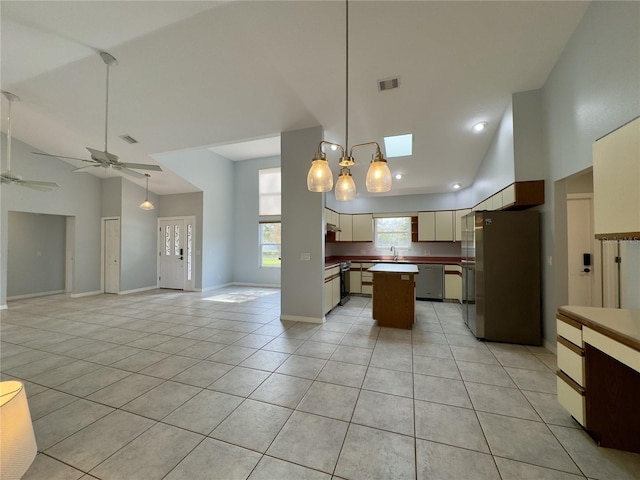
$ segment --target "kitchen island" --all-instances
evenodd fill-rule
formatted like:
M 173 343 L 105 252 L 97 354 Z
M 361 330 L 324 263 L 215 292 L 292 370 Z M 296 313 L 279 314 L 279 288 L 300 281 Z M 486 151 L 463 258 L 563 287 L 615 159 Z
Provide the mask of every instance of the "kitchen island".
M 382 263 L 368 269 L 368 271 L 373 273 L 373 280 L 372 317 L 377 321 L 379 326 L 385 327 L 411 329 L 415 319 L 415 274 L 419 273 L 416 264 L 398 263 Z

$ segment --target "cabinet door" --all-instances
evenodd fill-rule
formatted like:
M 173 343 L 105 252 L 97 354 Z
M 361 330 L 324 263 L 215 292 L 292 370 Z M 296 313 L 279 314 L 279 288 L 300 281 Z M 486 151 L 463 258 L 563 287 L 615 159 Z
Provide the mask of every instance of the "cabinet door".
M 350 293 L 358 293 L 358 294 L 362 293 L 362 278 L 360 268 L 358 263 L 358 267 L 355 267 L 355 264 L 352 263 L 350 273 L 349 271 L 350 279 Z
M 352 215 L 346 214 L 339 214 L 339 221 L 340 231 L 337 236 L 337 240 L 341 242 L 351 242 L 353 239 Z
M 352 216 L 352 224 L 353 228 L 352 237 L 353 241 L 366 242 L 373 242 L 373 221 L 372 214 L 358 214 Z
M 326 314 L 333 308 L 332 301 L 332 285 L 331 281 L 325 281 L 324 286 L 324 314 Z
M 448 211 L 439 211 L 435 212 L 435 241 L 454 241 L 454 218 L 453 211 Z
M 616 130 L 597 141 L 593 145 L 594 216 L 595 234 L 612 237 L 616 234 L 633 234 L 625 237 L 640 237 L 640 117 L 634 121 Z M 624 238 L 626 235 L 617 235 Z
M 462 217 L 467 214 L 471 212 L 471 209 L 464 209 L 455 211 L 455 241 L 462 241 Z
M 515 204 L 516 200 L 516 188 L 515 183 L 506 188 L 502 192 L 502 201 L 503 207 L 507 207 Z
M 341 291 L 341 286 L 340 277 L 336 277 L 332 282 L 332 308 L 339 304 L 340 303 Z
M 418 212 L 418 241 L 435 241 L 436 237 L 436 233 L 435 212 Z
M 462 301 L 462 278 L 460 274 L 462 268 L 458 266 L 445 265 L 445 272 L 444 276 L 445 280 L 445 286 L 444 298 L 451 300 L 456 300 L 461 303 Z

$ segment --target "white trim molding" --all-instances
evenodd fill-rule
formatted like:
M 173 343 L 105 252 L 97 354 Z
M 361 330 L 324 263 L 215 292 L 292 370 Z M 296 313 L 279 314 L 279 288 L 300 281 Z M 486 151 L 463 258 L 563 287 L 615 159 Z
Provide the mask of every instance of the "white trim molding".
M 116 295 L 124 295 L 136 293 L 146 291 L 158 289 L 158 287 L 156 286 L 150 286 L 146 287 L 142 287 L 140 288 L 123 291 L 119 291 Z
M 64 294 L 66 290 L 62 289 L 64 290 L 60 290 L 45 292 L 41 292 L 26 294 L 7 297 L 7 300 L 16 300 L 32 298 L 47 296 L 53 295 Z
M 291 321 L 308 323 L 321 324 L 325 323 L 325 317 L 321 317 L 319 318 L 315 317 L 311 317 L 291 315 L 281 315 L 279 319 L 286 321 Z
M 93 291 L 76 293 L 72 293 L 69 298 L 78 298 L 103 294 L 103 292 L 99 290 L 97 291 Z

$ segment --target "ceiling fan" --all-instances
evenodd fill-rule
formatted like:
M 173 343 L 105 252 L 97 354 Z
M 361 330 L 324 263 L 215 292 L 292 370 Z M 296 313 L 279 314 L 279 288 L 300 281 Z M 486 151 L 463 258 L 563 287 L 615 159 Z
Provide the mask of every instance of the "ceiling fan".
M 7 91 L 2 91 L 2 93 L 9 102 L 8 115 L 7 144 L 7 170 L 1 173 L 1 184 L 12 184 L 22 186 L 41 191 L 51 191 L 52 187 L 59 187 L 58 183 L 27 180 L 23 179 L 21 176 L 11 172 L 11 142 L 12 138 L 11 133 L 11 106 L 14 101 L 20 101 L 19 97 Z
M 75 169 L 74 172 L 80 172 L 93 167 L 109 168 L 136 178 L 145 178 L 145 175 L 138 172 L 132 169 L 162 171 L 160 166 L 151 164 L 125 163 L 119 161 L 119 157 L 109 152 L 107 147 L 108 133 L 109 82 L 109 70 L 112 65 L 117 65 L 117 61 L 113 56 L 106 52 L 100 52 L 100 55 L 107 67 L 106 80 L 106 96 L 105 119 L 105 134 L 104 151 L 97 150 L 89 147 L 86 147 L 90 154 L 90 160 L 86 159 L 36 152 L 31 152 L 35 154 L 54 157 L 64 159 L 76 160 L 92 164 Z

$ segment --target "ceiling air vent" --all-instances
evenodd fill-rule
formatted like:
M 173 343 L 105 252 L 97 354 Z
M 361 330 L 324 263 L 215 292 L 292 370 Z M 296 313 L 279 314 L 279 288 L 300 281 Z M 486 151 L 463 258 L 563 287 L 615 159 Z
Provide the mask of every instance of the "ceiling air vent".
M 125 135 L 120 135 L 119 138 L 130 144 L 134 144 L 138 143 L 138 141 L 130 135 L 124 134 Z
M 384 91 L 392 89 L 395 89 L 399 87 L 399 77 L 393 77 L 395 78 L 390 78 L 378 81 L 378 87 L 379 91 Z

